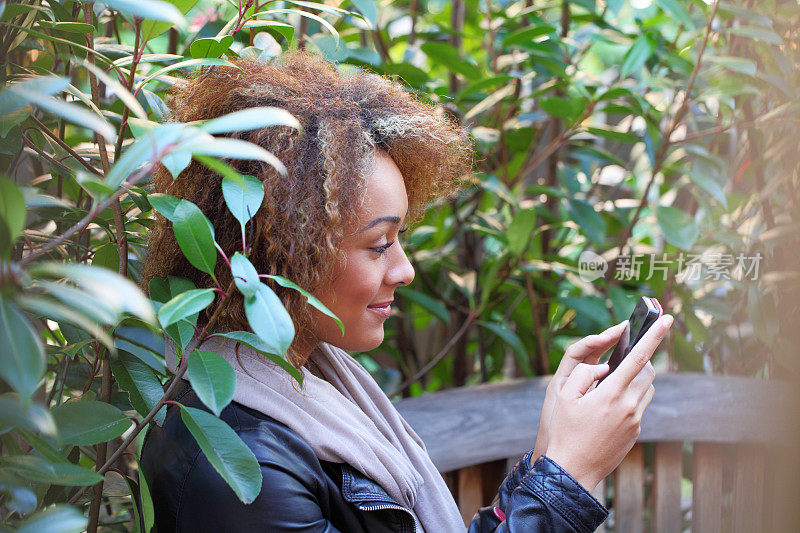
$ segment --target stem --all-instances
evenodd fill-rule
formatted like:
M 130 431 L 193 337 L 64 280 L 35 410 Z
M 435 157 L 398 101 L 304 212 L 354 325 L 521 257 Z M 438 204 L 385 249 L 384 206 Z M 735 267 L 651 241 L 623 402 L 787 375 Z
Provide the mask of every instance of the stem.
M 388 394 L 389 398 L 399 393 L 428 373 L 434 367 L 448 354 L 450 350 L 468 329 L 477 317 L 474 313 L 470 313 L 459 329 L 448 341 L 438 354 L 432 359 L 421 369 L 409 379 L 402 383 Z
M 54 141 L 71 156 L 85 167 L 89 171 L 99 177 L 103 178 L 104 174 L 99 170 L 90 164 L 58 136 L 53 133 L 50 129 L 33 115 L 30 115 L 30 119 L 40 130 Z
M 706 27 L 703 41 L 698 52 L 698 58 L 690 77 L 680 106 L 666 128 L 663 137 L 663 142 L 656 155 L 651 175 L 635 212 L 629 224 L 622 234 L 621 242 L 618 249 L 618 255 L 622 254 L 643 208 L 647 201 L 647 197 L 657 175 L 660 171 L 667 154 L 668 149 L 671 145 L 670 139 L 688 109 L 689 96 L 691 92 L 701 65 L 704 52 L 710 37 L 711 28 L 720 0 L 715 0 Z
M 85 229 L 97 215 L 112 205 L 116 200 L 129 191 L 129 189 L 150 173 L 158 163 L 154 163 L 142 171 L 136 176 L 123 185 L 105 200 L 89 211 L 86 216 L 63 233 L 21 259 L 19 265 L 24 266 L 58 246 L 76 233 Z

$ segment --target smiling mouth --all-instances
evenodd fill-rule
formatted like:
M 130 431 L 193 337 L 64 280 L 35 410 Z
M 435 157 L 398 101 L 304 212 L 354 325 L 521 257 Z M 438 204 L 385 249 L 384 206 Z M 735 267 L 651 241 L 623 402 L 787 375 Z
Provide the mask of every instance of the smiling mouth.
M 367 306 L 367 309 L 373 312 L 378 315 L 382 318 L 385 319 L 389 317 L 391 313 L 391 306 L 392 300 L 387 302 L 383 302 Z

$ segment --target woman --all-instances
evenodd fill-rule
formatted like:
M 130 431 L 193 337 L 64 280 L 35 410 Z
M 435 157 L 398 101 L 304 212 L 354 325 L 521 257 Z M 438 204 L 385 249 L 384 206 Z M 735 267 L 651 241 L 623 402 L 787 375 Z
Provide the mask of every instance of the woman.
M 405 227 L 429 202 L 454 192 L 459 177 L 469 169 L 470 152 L 466 133 L 432 107 L 417 101 L 396 84 L 374 75 L 358 72 L 343 76 L 317 57 L 296 51 L 266 63 L 239 61 L 242 72 L 215 68 L 173 89 L 171 103 L 174 118 L 181 121 L 206 119 L 249 107 L 270 105 L 286 109 L 300 120 L 305 134 L 281 126 L 236 134 L 277 154 L 289 170 L 286 178 L 261 163 L 234 161 L 239 171 L 259 177 L 267 195 L 253 222 L 251 260 L 260 273 L 283 275 L 308 289 L 343 321 L 344 334 L 333 320 L 307 305 L 296 293 L 275 287 L 291 314 L 297 333 L 288 357 L 305 374 L 302 390 L 281 370 L 244 347 L 214 336 L 201 347 L 226 357 L 237 373 L 235 400 L 221 414 L 257 456 L 263 476 L 262 492 L 253 504 L 243 505 L 205 458 L 172 407 L 163 426 L 150 429 L 143 449 L 142 468 L 151 488 L 159 531 L 424 531 L 434 533 L 465 530 L 457 507 L 416 434 L 408 427 L 369 375 L 344 350 L 374 350 L 382 341 L 395 289 L 411 282 L 415 274 L 400 243 Z M 669 317 L 649 332 L 617 371 L 595 389 L 593 385 L 608 369 L 596 362 L 622 332 L 624 323 L 571 345 L 548 389 L 536 444 L 504 481 L 493 504 L 477 511 L 469 531 L 592 531 L 608 513 L 588 492 L 621 461 L 637 437 L 642 412 L 653 396 L 653 370 L 648 360 L 671 324 Z M 194 162 L 175 182 L 163 169 L 155 177 L 155 189 L 186 198 L 199 205 L 215 227 L 217 241 L 229 255 L 241 248 L 239 225 L 227 211 L 220 190 L 220 177 Z M 178 275 L 190 278 L 198 287 L 211 286 L 211 279 L 189 265 L 176 246 L 169 223 L 160 218 L 151 238 L 144 277 Z M 215 327 L 220 331 L 249 329 L 239 300 L 228 306 Z M 175 399 L 188 406 L 203 407 L 187 384 L 182 384 Z M 231 278 L 222 266 L 217 275 L 225 285 Z

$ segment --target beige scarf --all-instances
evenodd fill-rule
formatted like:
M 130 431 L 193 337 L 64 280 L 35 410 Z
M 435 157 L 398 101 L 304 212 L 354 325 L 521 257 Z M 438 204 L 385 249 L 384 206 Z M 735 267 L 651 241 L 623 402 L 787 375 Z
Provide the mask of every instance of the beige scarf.
M 234 341 L 214 336 L 203 344 L 202 349 L 215 352 L 227 360 L 235 370 L 237 381 L 233 401 L 265 414 L 288 426 L 308 443 L 319 459 L 330 462 L 346 463 L 376 482 L 396 501 L 414 513 L 425 531 L 433 533 L 465 531 L 464 525 L 458 509 L 442 477 L 433 464 L 422 441 L 401 416 L 368 372 L 342 349 L 323 343 L 312 355 L 307 366 L 314 371 L 303 367 L 303 389 L 284 371 L 251 349 L 240 344 L 237 357 Z M 174 354 L 168 350 L 168 364 L 174 369 Z

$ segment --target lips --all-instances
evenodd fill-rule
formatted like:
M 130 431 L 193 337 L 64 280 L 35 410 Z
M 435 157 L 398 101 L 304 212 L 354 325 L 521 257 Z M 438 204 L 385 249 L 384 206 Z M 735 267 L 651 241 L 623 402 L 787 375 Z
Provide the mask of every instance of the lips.
M 375 313 L 384 319 L 388 318 L 391 313 L 391 304 L 393 300 L 387 300 L 389 301 L 380 302 L 367 306 L 367 309 Z

